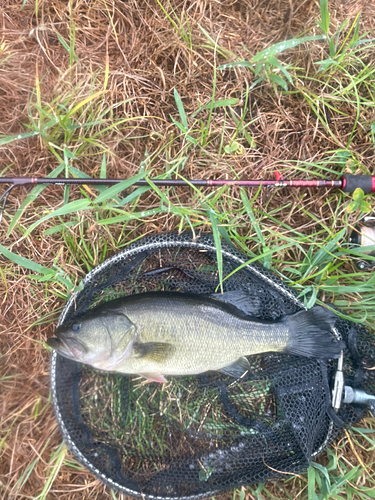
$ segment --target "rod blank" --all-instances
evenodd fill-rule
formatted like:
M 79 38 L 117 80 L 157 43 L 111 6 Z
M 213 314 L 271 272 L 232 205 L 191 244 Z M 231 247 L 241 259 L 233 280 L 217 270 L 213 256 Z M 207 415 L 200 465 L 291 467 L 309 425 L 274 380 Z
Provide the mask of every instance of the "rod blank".
M 150 179 L 152 183 L 158 186 L 172 187 L 181 186 L 209 187 L 222 186 L 259 187 L 311 188 L 332 188 L 341 189 L 345 192 L 354 192 L 356 188 L 360 188 L 366 193 L 370 193 L 375 192 L 375 176 L 367 175 L 356 175 L 344 174 L 340 179 L 334 180 L 321 179 L 301 180 L 272 179 L 249 180 L 244 180 L 182 179 Z M 83 178 L 58 178 L 26 177 L 0 177 L 0 184 L 8 184 L 13 186 L 38 185 L 42 184 L 47 185 L 114 185 L 124 181 L 126 179 L 117 179 L 107 178 L 103 179 Z M 150 185 L 148 181 L 144 179 L 136 182 L 132 185 L 139 186 L 145 186 Z M 4 194 L 0 197 L 0 201 L 4 199 Z
M 337 180 L 278 180 L 216 180 L 190 179 L 186 180 L 180 179 L 150 179 L 151 182 L 158 186 L 164 186 L 168 187 L 175 186 L 186 186 L 191 185 L 197 187 L 209 187 L 229 185 L 244 187 L 257 187 L 261 186 L 265 187 L 269 186 L 280 187 L 293 187 L 338 188 L 342 188 L 343 182 L 341 179 Z M 116 179 L 68 178 L 49 178 L 27 177 L 0 177 L 0 183 L 7 184 L 13 184 L 14 186 L 35 185 L 43 184 L 50 185 L 113 185 L 121 182 L 125 179 Z M 138 186 L 145 186 L 149 185 L 148 180 L 140 180 L 132 184 Z M 357 178 L 363 176 L 353 176 Z
M 242 180 L 186 179 L 150 179 L 151 182 L 157 186 L 172 187 L 180 186 L 211 187 L 222 186 L 259 187 L 310 188 L 334 188 L 343 190 L 345 192 L 354 192 L 356 188 L 360 188 L 366 193 L 370 193 L 375 192 L 375 176 L 367 175 L 353 175 L 345 174 L 340 179 L 334 180 L 321 179 L 303 180 L 285 180 L 281 178 L 274 180 L 263 179 L 257 180 Z M 0 177 L 0 184 L 8 184 L 9 186 L 0 197 L 0 223 L 9 194 L 14 187 L 32 185 L 89 185 L 93 186 L 98 185 L 106 185 L 111 186 L 122 182 L 126 179 L 68 178 L 16 177 Z M 149 182 L 144 179 L 138 181 L 133 184 L 135 186 L 148 186 Z M 276 177 L 281 177 L 278 173 Z

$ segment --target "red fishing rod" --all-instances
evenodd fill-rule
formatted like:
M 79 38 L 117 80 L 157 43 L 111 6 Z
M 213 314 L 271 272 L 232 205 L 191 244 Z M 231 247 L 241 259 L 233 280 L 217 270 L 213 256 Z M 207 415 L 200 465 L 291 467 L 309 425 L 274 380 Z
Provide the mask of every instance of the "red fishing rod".
M 333 188 L 340 189 L 344 192 L 352 193 L 356 188 L 360 188 L 366 193 L 375 192 L 375 176 L 367 175 L 355 175 L 345 174 L 338 180 L 319 179 L 305 180 L 291 180 L 283 179 L 277 172 L 275 180 L 216 180 L 210 179 L 206 180 L 200 179 L 149 179 L 155 186 L 174 187 L 180 186 L 211 187 L 225 186 L 256 187 L 313 188 Z M 106 178 L 102 179 L 86 178 L 53 178 L 31 177 L 0 177 L 0 184 L 9 184 L 9 186 L 0 197 L 0 217 L 5 207 L 8 196 L 12 189 L 18 186 L 37 185 L 85 185 L 89 186 L 102 185 L 114 185 L 124 181 L 126 179 L 114 179 Z M 149 182 L 144 179 L 136 181 L 133 185 L 138 186 L 149 186 Z
M 244 187 L 268 187 L 272 186 L 277 187 L 329 188 L 333 187 L 348 192 L 354 192 L 355 188 L 360 188 L 366 193 L 375 192 L 375 176 L 367 175 L 355 175 L 345 174 L 338 180 L 321 179 L 303 180 L 289 180 L 282 178 L 278 172 L 276 180 L 267 180 L 263 179 L 257 180 L 216 180 L 210 179 L 206 180 L 200 179 L 149 179 L 152 183 L 158 186 L 174 187 L 179 186 L 213 187 L 217 186 L 232 185 Z M 0 177 L 0 184 L 10 184 L 12 188 L 18 186 L 48 184 L 57 185 L 114 185 L 124 181 L 126 179 L 96 178 L 58 178 L 26 177 Z M 149 185 L 148 180 L 138 180 L 132 185 L 141 186 L 145 186 Z

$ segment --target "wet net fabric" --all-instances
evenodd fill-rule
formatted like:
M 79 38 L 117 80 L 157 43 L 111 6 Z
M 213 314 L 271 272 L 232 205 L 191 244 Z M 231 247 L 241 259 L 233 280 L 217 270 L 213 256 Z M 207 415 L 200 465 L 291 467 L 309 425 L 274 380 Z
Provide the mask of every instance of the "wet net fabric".
M 169 378 L 166 384 L 145 384 L 137 377 L 101 372 L 62 357 L 53 352 L 51 366 L 51 385 L 55 411 L 64 439 L 78 460 L 97 475 L 104 483 L 129 495 L 150 498 L 191 498 L 206 497 L 243 485 L 290 477 L 286 473 L 300 473 L 306 470 L 311 460 L 317 456 L 335 439 L 345 426 L 356 422 L 363 417 L 363 409 L 354 405 L 343 404 L 337 415 L 331 408 L 331 389 L 337 361 L 326 362 L 293 356 L 270 354 L 247 357 L 252 369 L 240 381 L 214 372 L 192 377 Z M 219 278 L 215 246 L 211 235 L 201 235 L 194 241 L 191 234 L 170 233 L 143 238 L 93 270 L 84 280 L 82 289 L 69 301 L 60 318 L 61 324 L 77 317 L 105 302 L 128 295 L 159 290 L 200 293 L 214 293 L 219 284 Z M 277 319 L 303 308 L 294 291 L 261 266 L 247 265 L 248 257 L 223 242 L 222 247 L 223 267 L 224 291 L 243 289 L 249 294 L 253 316 L 261 319 Z M 333 334 L 345 341 L 348 347 L 345 354 L 344 373 L 346 384 L 375 393 L 375 372 L 367 369 L 375 365 L 375 340 L 364 327 L 338 319 Z

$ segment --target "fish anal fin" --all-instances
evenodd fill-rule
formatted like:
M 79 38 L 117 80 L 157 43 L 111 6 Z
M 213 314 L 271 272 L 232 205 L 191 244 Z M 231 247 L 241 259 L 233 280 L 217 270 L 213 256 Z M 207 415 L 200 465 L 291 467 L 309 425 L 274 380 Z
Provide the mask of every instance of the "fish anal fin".
M 145 343 L 137 342 L 132 346 L 138 358 L 148 359 L 157 362 L 162 362 L 166 360 L 171 353 L 173 348 L 172 344 L 159 342 L 149 342 Z
M 167 382 L 167 380 L 163 375 L 154 373 L 140 373 L 141 377 L 142 376 L 150 382 L 165 383 Z
M 245 375 L 250 369 L 250 365 L 248 360 L 244 357 L 241 357 L 233 363 L 221 369 L 219 372 L 233 377 L 238 379 Z

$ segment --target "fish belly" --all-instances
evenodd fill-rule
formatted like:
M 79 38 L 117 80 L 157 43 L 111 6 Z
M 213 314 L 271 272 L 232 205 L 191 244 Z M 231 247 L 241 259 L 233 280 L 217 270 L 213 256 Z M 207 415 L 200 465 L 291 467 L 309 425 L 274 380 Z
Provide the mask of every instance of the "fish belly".
M 220 305 L 173 297 L 160 297 L 153 299 L 141 300 L 125 308 L 124 312 L 137 327 L 137 343 L 160 343 L 171 346 L 164 360 L 155 360 L 147 356 L 141 357 L 134 351 L 124 363 L 117 367 L 117 371 L 125 373 L 155 373 L 165 375 L 191 375 L 213 370 L 219 370 L 233 363 L 241 357 L 264 352 L 285 350 L 288 339 L 288 331 L 280 324 L 264 324 L 246 320 L 229 313 Z

